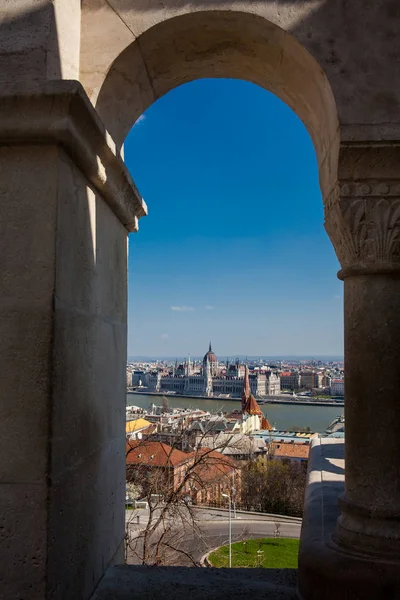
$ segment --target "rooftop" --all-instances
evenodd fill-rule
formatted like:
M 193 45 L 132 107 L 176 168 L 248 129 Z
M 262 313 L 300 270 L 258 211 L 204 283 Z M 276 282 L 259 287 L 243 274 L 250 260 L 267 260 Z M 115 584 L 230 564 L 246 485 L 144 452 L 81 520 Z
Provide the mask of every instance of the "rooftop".
M 126 459 L 127 464 L 138 465 L 149 465 L 161 467 L 176 467 L 192 459 L 190 455 L 161 442 L 145 440 L 127 442 L 126 449 L 127 454 Z
M 252 394 L 251 393 L 244 408 L 243 412 L 246 413 L 250 415 L 256 415 L 263 416 L 263 414 L 257 402 Z
M 271 449 L 274 456 L 278 458 L 295 458 L 308 459 L 309 454 L 310 446 L 303 443 L 291 443 L 271 442 Z
M 194 466 L 193 471 L 193 475 L 201 480 L 203 484 L 217 480 L 233 472 L 235 468 L 235 462 L 230 457 L 209 448 L 202 448 L 190 454 L 194 461 L 199 461 L 199 464 Z
M 126 422 L 126 433 L 132 433 L 146 428 L 152 425 L 150 422 L 145 419 L 141 418 L 132 420 Z
M 260 438 L 268 438 L 268 440 L 275 441 L 289 442 L 293 440 L 294 442 L 305 443 L 309 442 L 314 438 L 318 437 L 318 434 L 314 432 L 301 432 L 265 430 L 260 430 L 252 433 L 253 437 Z

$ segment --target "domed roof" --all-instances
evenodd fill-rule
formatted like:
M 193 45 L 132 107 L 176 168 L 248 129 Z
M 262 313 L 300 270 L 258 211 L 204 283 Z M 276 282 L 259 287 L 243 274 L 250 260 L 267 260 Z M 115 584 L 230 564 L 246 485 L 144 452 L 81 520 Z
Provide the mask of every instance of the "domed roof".
M 217 358 L 215 354 L 212 350 L 211 345 L 211 341 L 210 343 L 208 352 L 204 355 L 203 362 L 204 363 L 208 362 L 207 361 L 211 363 L 218 363 Z

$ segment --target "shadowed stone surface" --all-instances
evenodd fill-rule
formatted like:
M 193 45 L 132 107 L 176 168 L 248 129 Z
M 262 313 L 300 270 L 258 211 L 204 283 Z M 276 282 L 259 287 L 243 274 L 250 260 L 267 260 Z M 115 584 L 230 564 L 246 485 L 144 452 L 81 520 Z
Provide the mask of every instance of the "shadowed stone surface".
M 78 82 L 58 82 L 2 86 L 0 106 L 0 257 L 0 360 L 2 367 L 0 391 L 0 415 L 2 424 L 0 474 L 0 597 L 9 600 L 87 600 L 109 566 L 123 562 L 125 467 L 125 400 L 127 251 L 127 228 L 136 229 L 138 216 L 145 209 L 125 167 Z
M 308 477 L 305 500 L 305 506 L 299 552 L 299 585 L 300 597 L 309 600 L 333 600 L 340 598 L 347 600 L 374 600 L 381 598 L 388 600 L 398 600 L 400 587 L 400 563 L 393 559 L 383 559 L 377 555 L 373 556 L 367 543 L 361 552 L 356 552 L 339 547 L 336 542 L 337 521 L 340 511 L 338 502 L 344 492 L 344 444 L 342 440 L 326 438 L 314 440 L 310 450 Z
M 170 598 L 176 600 L 202 600 L 206 598 L 214 600 L 237 600 L 245 598 L 262 598 L 268 600 L 296 600 L 296 593 L 297 571 L 293 569 L 210 569 L 177 567 L 137 567 L 125 565 L 111 568 L 107 573 L 91 600 L 153 600 L 164 598 Z

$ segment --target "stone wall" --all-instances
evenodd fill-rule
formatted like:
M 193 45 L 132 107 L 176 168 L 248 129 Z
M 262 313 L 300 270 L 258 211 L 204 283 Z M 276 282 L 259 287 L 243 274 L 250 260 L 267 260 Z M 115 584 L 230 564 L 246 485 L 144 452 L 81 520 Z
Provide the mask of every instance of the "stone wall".
M 30 85 L 4 87 L 0 105 L 0 145 L 1 179 L 0 190 L 1 252 L 0 351 L 1 365 L 0 408 L 4 430 L 1 435 L 0 500 L 2 553 L 1 577 L 2 597 L 35 600 L 89 598 L 108 566 L 123 561 L 125 472 L 125 406 L 127 251 L 127 228 L 137 227 L 136 216 L 146 211 L 121 160 L 113 153 L 79 84 L 62 83 L 43 86 Z

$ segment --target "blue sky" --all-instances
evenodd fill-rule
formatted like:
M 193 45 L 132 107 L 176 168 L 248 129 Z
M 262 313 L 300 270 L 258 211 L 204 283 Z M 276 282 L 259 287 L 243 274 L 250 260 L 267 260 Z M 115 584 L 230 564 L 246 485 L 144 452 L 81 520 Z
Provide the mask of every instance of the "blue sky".
M 315 154 L 308 132 L 292 110 L 273 95 L 257 86 L 243 81 L 214 79 L 196 81 L 175 89 L 152 105 L 133 127 L 126 141 L 125 159 L 136 183 L 149 208 L 149 216 L 140 220 L 140 232 L 130 235 L 129 256 L 128 355 L 164 356 L 201 355 L 206 351 L 210 338 L 217 356 L 250 355 L 343 355 L 342 283 L 335 277 L 339 264 L 323 226 L 323 212 Z

